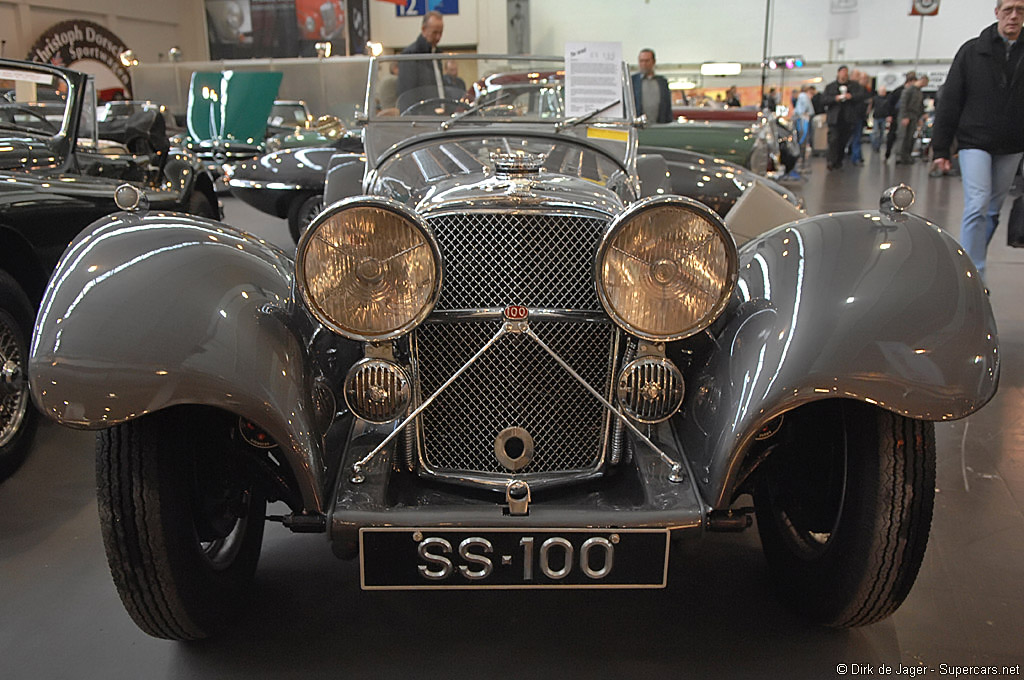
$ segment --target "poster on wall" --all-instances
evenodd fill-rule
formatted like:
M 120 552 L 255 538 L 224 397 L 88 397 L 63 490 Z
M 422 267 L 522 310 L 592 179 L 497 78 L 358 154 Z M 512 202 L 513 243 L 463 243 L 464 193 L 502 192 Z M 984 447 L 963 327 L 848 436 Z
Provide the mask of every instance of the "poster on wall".
M 71 20 L 55 24 L 41 34 L 29 51 L 27 59 L 31 61 L 69 67 L 95 76 L 97 90 L 101 98 L 132 98 L 132 81 L 128 68 L 121 63 L 120 55 L 128 49 L 122 40 L 103 26 L 89 20 Z
M 423 16 L 429 11 L 437 11 L 442 14 L 455 15 L 459 14 L 459 0 L 403 0 L 398 0 L 396 8 L 396 16 L 400 17 L 407 16 Z
M 366 45 L 370 38 L 369 0 L 347 0 L 347 14 L 348 34 L 350 49 L 349 54 L 366 54 Z
M 308 57 L 317 57 L 316 43 L 331 42 L 333 54 L 346 54 L 346 0 L 205 0 L 210 51 L 210 58 L 214 60 L 231 59 Z
M 295 7 L 297 22 L 302 39 L 315 41 L 334 41 L 341 37 L 345 26 L 345 11 L 342 6 L 341 0 L 295 0 Z

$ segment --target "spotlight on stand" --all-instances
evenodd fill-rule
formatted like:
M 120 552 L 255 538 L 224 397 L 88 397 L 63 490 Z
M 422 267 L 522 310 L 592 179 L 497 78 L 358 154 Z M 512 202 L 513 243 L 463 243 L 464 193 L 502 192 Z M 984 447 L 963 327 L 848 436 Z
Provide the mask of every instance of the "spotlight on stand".
M 382 43 L 373 41 L 368 41 L 366 44 L 367 51 L 371 56 L 376 57 L 380 56 L 383 52 L 383 47 Z
M 318 58 L 330 58 L 332 51 L 332 43 L 329 41 L 322 42 L 316 42 L 315 47 Z
M 176 63 L 182 61 L 182 57 L 183 57 L 181 49 L 176 46 L 172 46 L 168 51 L 167 55 L 170 62 Z

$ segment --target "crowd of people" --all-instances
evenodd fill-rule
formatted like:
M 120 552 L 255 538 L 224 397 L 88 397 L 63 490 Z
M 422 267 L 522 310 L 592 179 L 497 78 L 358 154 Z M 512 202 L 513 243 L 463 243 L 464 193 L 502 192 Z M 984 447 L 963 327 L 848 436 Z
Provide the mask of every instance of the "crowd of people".
M 1024 146 L 1024 41 L 1019 40 L 1024 22 L 1024 0 L 995 0 L 995 22 L 962 46 L 957 53 L 937 102 L 933 139 L 933 174 L 948 174 L 953 168 L 951 157 L 956 147 L 964 188 L 965 203 L 961 229 L 961 242 L 984 278 L 986 251 L 1014 176 L 1020 172 Z M 926 113 L 924 92 L 930 80 L 912 71 L 906 73 L 904 83 L 890 91 L 883 87 L 873 88 L 870 74 L 843 65 L 821 93 L 813 84 L 793 91 L 790 101 L 798 139 L 804 148 L 810 136 L 810 122 L 815 115 L 825 113 L 827 122 L 827 169 L 839 170 L 847 160 L 854 166 L 864 165 L 863 132 L 870 122 L 872 151 L 889 161 L 895 149 L 895 164 L 913 164 L 914 145 Z M 655 51 L 646 47 L 638 55 L 639 70 L 632 81 L 636 110 L 654 123 L 671 122 L 671 93 L 666 78 L 655 73 Z M 440 98 L 445 87 L 466 88 L 454 62 L 441 63 L 406 63 L 392 75 L 400 109 L 402 94 L 421 87 L 436 88 Z M 437 53 L 443 30 L 443 16 L 433 10 L 424 16 L 420 35 L 402 53 Z M 721 106 L 741 106 L 735 86 L 716 101 Z M 780 95 L 774 87 L 764 94 L 761 107 L 776 110 Z

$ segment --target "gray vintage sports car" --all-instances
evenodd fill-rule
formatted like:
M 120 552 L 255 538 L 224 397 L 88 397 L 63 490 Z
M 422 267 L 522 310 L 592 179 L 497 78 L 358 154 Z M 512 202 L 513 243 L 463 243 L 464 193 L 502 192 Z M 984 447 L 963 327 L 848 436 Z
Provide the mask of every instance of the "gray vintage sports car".
M 256 570 L 268 500 L 288 505 L 274 520 L 297 532 L 325 534 L 338 557 L 359 559 L 364 589 L 662 588 L 666 585 L 675 542 L 694 543 L 707 532 L 744 530 L 755 511 L 766 557 L 783 601 L 814 622 L 832 626 L 868 625 L 893 613 L 911 590 L 925 551 L 933 504 L 935 465 L 933 422 L 961 418 L 982 407 L 996 391 L 1000 362 L 993 312 L 972 263 L 947 233 L 909 211 L 913 191 L 894 186 L 878 208 L 806 218 L 736 237 L 713 210 L 668 192 L 663 158 L 639 155 L 627 70 L 570 69 L 564 86 L 544 91 L 545 74 L 564 69 L 561 59 L 458 57 L 461 78 L 486 83 L 488 73 L 533 73 L 538 86 L 526 97 L 445 91 L 429 56 L 393 57 L 420 80 L 400 109 L 370 111 L 365 132 L 365 166 L 339 162 L 327 175 L 327 204 L 300 240 L 294 257 L 238 230 L 204 219 L 134 208 L 96 223 L 71 244 L 52 279 L 38 316 L 30 356 L 32 392 L 43 412 L 68 426 L 98 430 L 99 509 L 110 566 L 125 607 L 143 631 L 170 639 L 201 638 L 229 624 Z M 371 64 L 367 103 L 390 70 L 385 57 Z M 566 96 L 565 113 L 552 117 L 547 96 Z

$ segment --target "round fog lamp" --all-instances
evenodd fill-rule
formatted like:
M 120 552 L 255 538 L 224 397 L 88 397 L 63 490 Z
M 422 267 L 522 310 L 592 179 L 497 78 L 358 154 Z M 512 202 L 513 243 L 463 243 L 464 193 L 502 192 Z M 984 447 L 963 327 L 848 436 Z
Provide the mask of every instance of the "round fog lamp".
M 616 386 L 618 401 L 624 412 L 633 419 L 645 423 L 656 423 L 667 419 L 680 408 L 684 395 L 684 382 L 682 374 L 671 361 L 660 357 L 641 357 L 627 364 L 621 372 Z
M 359 418 L 374 423 L 387 423 L 398 419 L 407 411 L 411 396 L 410 381 L 405 371 L 399 366 L 386 360 L 376 359 L 363 359 L 351 368 L 345 380 L 344 393 L 349 409 Z

